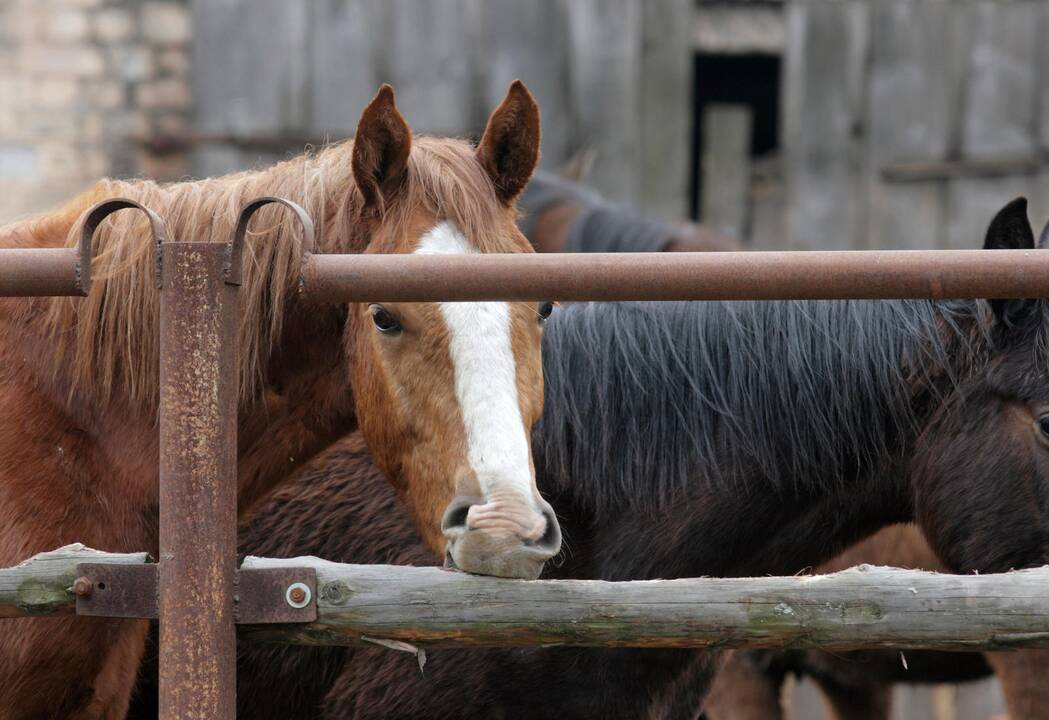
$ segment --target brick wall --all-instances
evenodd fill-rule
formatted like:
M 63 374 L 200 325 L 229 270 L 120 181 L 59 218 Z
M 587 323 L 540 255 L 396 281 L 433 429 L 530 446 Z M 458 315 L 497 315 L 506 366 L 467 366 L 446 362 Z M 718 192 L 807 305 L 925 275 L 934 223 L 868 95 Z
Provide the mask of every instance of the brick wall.
M 106 175 L 176 178 L 188 172 L 186 158 L 178 155 L 155 158 L 139 150 L 132 139 L 156 132 L 176 132 L 187 128 L 191 106 L 189 75 L 190 16 L 186 0 L 6 0 L 0 3 L 0 224 L 27 213 L 42 210 L 76 192 L 96 178 Z

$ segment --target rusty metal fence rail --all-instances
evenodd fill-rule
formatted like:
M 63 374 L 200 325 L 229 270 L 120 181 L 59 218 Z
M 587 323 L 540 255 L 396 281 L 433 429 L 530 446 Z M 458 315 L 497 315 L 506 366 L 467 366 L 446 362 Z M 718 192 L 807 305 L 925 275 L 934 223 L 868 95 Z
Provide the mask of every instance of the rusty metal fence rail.
M 244 236 L 251 214 L 273 201 L 289 209 L 302 228 L 304 249 L 312 248 L 313 227 L 308 215 L 291 201 L 263 197 L 246 205 L 229 244 L 167 237 L 162 219 L 133 201 L 120 199 L 103 202 L 87 213 L 78 247 L 65 249 L 0 249 L 0 296 L 86 296 L 91 284 L 91 242 L 94 231 L 109 214 L 126 208 L 145 213 L 151 225 L 161 299 L 160 378 L 160 554 L 158 565 L 122 564 L 84 566 L 84 572 L 116 574 L 132 587 L 131 598 L 126 601 L 123 616 L 150 617 L 153 610 L 160 621 L 160 717 L 234 717 L 236 624 L 306 622 L 316 619 L 316 576 L 311 568 L 236 569 L 236 334 L 233 330 Z M 303 269 L 302 292 L 323 301 L 622 300 L 676 300 L 846 298 L 1049 298 L 1049 252 L 999 250 L 975 251 L 846 252 L 468 256 L 307 255 Z M 90 583 L 76 583 L 78 613 L 121 615 L 90 598 Z M 186 585 L 207 588 L 207 592 L 179 592 Z

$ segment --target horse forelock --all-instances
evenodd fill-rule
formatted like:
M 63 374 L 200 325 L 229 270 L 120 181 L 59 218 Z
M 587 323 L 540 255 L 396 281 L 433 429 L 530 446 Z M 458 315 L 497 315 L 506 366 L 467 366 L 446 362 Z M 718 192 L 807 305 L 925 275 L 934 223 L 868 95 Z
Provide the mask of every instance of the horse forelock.
M 154 407 L 158 400 L 159 292 L 156 287 L 149 225 L 140 213 L 125 210 L 110 217 L 94 233 L 93 286 L 87 298 L 41 300 L 47 331 L 54 346 L 53 373 L 64 375 L 74 391 L 104 403 L 116 390 L 133 403 Z M 102 198 L 123 196 L 136 200 L 162 217 L 171 240 L 226 243 L 230 240 L 241 207 L 254 198 L 271 194 L 291 200 L 305 208 L 316 224 L 316 252 L 361 253 L 369 241 L 360 194 L 354 182 L 351 167 L 352 141 L 345 141 L 260 170 L 195 181 L 164 184 L 147 181 L 103 180 L 57 213 L 33 221 L 38 244 L 77 244 L 82 212 Z M 475 157 L 473 147 L 464 141 L 421 137 L 414 141 L 402 194 L 388 206 L 379 222 L 393 238 L 421 210 L 454 221 L 481 252 L 508 251 L 505 226 L 514 216 L 497 201 L 491 181 Z M 300 229 L 290 214 L 275 205 L 256 212 L 246 238 L 243 282 L 240 289 L 239 352 L 242 403 L 250 403 L 258 395 L 271 352 L 281 336 L 286 307 L 298 287 L 303 257 Z
M 629 505 L 654 510 L 681 499 L 698 482 L 720 487 L 749 480 L 763 483 L 773 492 L 839 488 L 876 462 L 902 453 L 902 435 L 915 428 L 914 388 L 928 388 L 956 376 L 984 339 L 973 335 L 973 303 L 953 305 L 923 301 L 815 301 L 804 302 L 584 304 L 568 307 L 549 321 L 544 339 L 545 410 L 533 436 L 537 474 L 597 511 Z

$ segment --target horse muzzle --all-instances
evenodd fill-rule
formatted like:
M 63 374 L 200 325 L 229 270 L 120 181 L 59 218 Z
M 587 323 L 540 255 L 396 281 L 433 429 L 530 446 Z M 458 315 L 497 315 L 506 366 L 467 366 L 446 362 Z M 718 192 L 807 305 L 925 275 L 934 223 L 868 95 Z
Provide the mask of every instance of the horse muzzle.
M 442 522 L 442 531 L 446 539 L 447 564 L 467 572 L 506 578 L 535 579 L 540 575 L 545 562 L 557 554 L 561 545 L 561 531 L 551 506 L 542 498 L 528 499 L 507 493 L 486 499 L 463 497 L 454 498 L 446 510 Z

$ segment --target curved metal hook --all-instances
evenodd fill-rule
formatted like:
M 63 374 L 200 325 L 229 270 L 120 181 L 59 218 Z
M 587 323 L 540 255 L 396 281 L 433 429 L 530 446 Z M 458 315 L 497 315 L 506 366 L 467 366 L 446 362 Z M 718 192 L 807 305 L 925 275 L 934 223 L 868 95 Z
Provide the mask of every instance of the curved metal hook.
M 301 206 L 294 202 L 283 198 L 271 196 L 265 196 L 253 200 L 246 204 L 241 210 L 228 252 L 225 283 L 238 286 L 242 283 L 243 268 L 242 264 L 244 241 L 248 224 L 251 218 L 258 210 L 267 205 L 273 203 L 279 204 L 291 210 L 297 218 L 302 230 L 302 245 L 304 260 L 314 249 L 315 230 L 313 222 L 309 215 Z
M 164 223 L 156 213 L 133 200 L 126 198 L 114 198 L 99 202 L 85 213 L 78 246 L 78 258 L 76 270 L 77 286 L 85 297 L 89 292 L 92 284 L 91 264 L 92 256 L 92 242 L 93 236 L 99 225 L 111 214 L 123 209 L 136 209 L 142 211 L 148 218 L 151 228 L 154 250 L 155 278 L 157 287 L 161 287 L 161 245 L 168 240 Z

